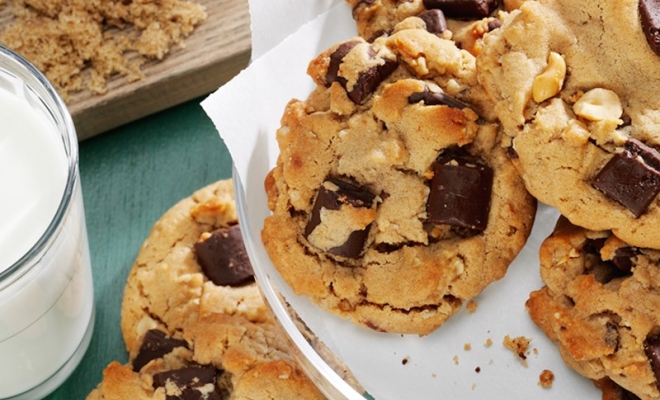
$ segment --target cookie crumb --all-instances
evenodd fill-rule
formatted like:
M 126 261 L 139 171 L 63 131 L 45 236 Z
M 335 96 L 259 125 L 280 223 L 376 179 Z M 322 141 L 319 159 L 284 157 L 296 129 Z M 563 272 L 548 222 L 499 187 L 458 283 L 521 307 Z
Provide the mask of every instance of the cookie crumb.
M 503 341 L 503 345 L 514 352 L 520 360 L 523 366 L 527 367 L 527 356 L 529 344 L 532 340 L 523 336 L 512 338 L 508 335 L 506 335 Z
M 464 350 L 467 351 L 471 350 L 471 348 L 472 348 L 470 343 L 465 343 L 463 347 Z
M 484 347 L 489 348 L 493 343 L 492 339 L 491 338 L 487 338 L 486 342 L 484 343 Z
M 477 309 L 478 305 L 479 304 L 472 300 L 469 300 L 467 303 L 466 307 L 467 311 L 471 314 L 475 312 Z
M 541 373 L 539 377 L 539 381 L 538 383 L 541 387 L 546 388 L 550 388 L 552 385 L 555 377 L 553 372 L 549 370 L 545 369 L 541 372 Z
M 457 355 L 456 354 L 453 358 L 453 361 L 455 365 L 459 365 L 459 359 Z

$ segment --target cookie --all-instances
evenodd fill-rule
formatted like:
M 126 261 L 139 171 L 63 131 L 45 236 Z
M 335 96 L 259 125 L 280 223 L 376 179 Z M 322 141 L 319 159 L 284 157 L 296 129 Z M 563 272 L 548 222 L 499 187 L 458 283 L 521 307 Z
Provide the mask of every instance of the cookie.
M 112 361 L 104 371 L 102 383 L 88 395 L 87 400 L 201 399 L 211 400 L 234 399 L 319 399 L 323 398 L 312 383 L 291 360 L 287 348 L 277 332 L 247 321 L 242 317 L 214 314 L 202 318 L 171 337 L 159 329 L 148 330 L 141 338 L 141 345 L 132 357 L 132 361 L 125 365 Z
M 660 313 L 660 251 L 633 246 L 621 240 L 608 231 L 591 231 L 574 225 L 561 216 L 553 232 L 542 244 L 540 250 L 541 276 L 546 286 L 530 295 L 526 305 L 532 319 L 557 345 L 562 357 L 570 367 L 598 384 L 610 398 L 630 398 L 625 392 L 630 392 L 643 400 L 660 399 Z
M 232 183 L 228 180 L 222 180 L 201 189 L 176 204 L 157 221 L 141 247 L 127 279 L 122 302 L 121 325 L 123 337 L 129 352 L 135 351 L 140 341 L 140 336 L 149 329 L 158 328 L 170 334 L 198 320 L 201 316 L 218 313 L 242 316 L 248 321 L 257 323 L 270 321 L 271 317 L 264 304 L 257 286 L 251 274 L 246 280 L 239 278 L 235 285 L 215 276 L 213 261 L 207 261 L 206 273 L 203 268 L 205 259 L 198 257 L 198 249 L 208 238 L 207 245 L 211 245 L 214 239 L 212 234 L 221 235 L 226 234 L 231 253 L 242 251 L 241 262 L 249 264 L 240 236 L 229 236 L 229 229 L 239 230 Z
M 512 143 L 512 154 L 530 192 L 541 201 L 555 207 L 573 223 L 591 230 L 611 230 L 624 241 L 639 247 L 660 248 L 660 198 L 660 138 L 657 133 L 660 117 L 656 93 L 660 85 L 654 77 L 660 73 L 660 62 L 653 35 L 644 34 L 659 27 L 657 9 L 655 16 L 649 12 L 655 3 L 646 0 L 598 1 L 541 0 L 522 3 L 519 10 L 511 12 L 500 28 L 485 37 L 483 49 L 477 60 L 480 81 L 496 103 L 495 111 Z
M 501 278 L 529 235 L 537 207 L 499 141 L 498 124 L 489 118 L 490 105 L 476 82 L 475 59 L 468 51 L 458 49 L 454 43 L 419 28 L 411 28 L 403 21 L 403 28 L 370 43 L 359 37 L 332 46 L 309 63 L 308 73 L 318 86 L 305 101 L 293 100 L 286 107 L 277 136 L 280 152 L 277 163 L 265 179 L 268 205 L 273 212 L 265 221 L 261 239 L 274 265 L 295 292 L 308 297 L 320 307 L 376 331 L 429 334 L 460 309 L 463 302 L 477 295 L 489 284 Z
M 164 392 L 167 399 L 190 398 L 208 398 L 186 393 L 213 389 L 210 399 L 233 398 L 323 398 L 320 393 L 297 365 L 288 351 L 287 339 L 263 301 L 244 247 L 236 214 L 232 181 L 222 180 L 203 188 L 177 203 L 158 220 L 142 246 L 127 279 L 122 304 L 121 328 L 129 355 L 129 364 L 111 363 L 104 373 L 104 379 L 89 399 L 162 398 Z M 184 380 L 180 381 L 166 372 L 183 369 Z M 201 379 L 198 372 L 206 377 L 201 388 L 195 383 Z M 258 378 L 270 384 L 257 383 Z
M 408 22 L 415 24 L 419 27 L 447 39 L 452 39 L 459 47 L 476 55 L 481 51 L 483 35 L 499 27 L 501 23 L 500 11 L 516 9 L 519 1 L 483 0 L 415 0 L 402 1 L 394 0 L 346 0 L 352 8 L 352 15 L 356 22 L 358 34 L 366 40 L 371 41 L 380 36 L 391 34 L 397 24 L 410 17 L 418 17 Z

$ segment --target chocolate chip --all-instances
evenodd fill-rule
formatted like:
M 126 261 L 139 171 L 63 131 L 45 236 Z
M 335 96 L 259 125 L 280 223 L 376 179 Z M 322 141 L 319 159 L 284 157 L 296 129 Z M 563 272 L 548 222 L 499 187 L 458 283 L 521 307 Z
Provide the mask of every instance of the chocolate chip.
M 483 232 L 487 227 L 493 179 L 493 172 L 490 167 L 474 162 L 462 156 L 443 155 L 433 165 L 434 174 L 431 184 L 430 193 L 427 204 L 428 221 L 434 223 L 467 228 Z
M 138 373 L 142 368 L 152 360 L 160 358 L 169 353 L 176 347 L 183 347 L 188 348 L 187 342 L 184 340 L 167 337 L 165 333 L 159 330 L 153 329 L 146 332 L 142 344 L 136 357 L 132 362 L 133 370 Z
M 644 343 L 644 350 L 656 378 L 656 382 L 660 383 L 660 335 L 654 335 L 647 337 Z
M 605 284 L 615 279 L 619 279 L 628 277 L 632 275 L 631 271 L 633 264 L 633 257 L 637 255 L 637 251 L 631 247 L 623 247 L 616 250 L 614 256 L 611 260 L 603 260 L 601 252 L 608 238 L 598 238 L 596 239 L 588 239 L 583 246 L 582 250 L 587 256 L 587 260 L 586 264 L 587 268 L 585 272 L 593 276 L 598 283 Z
M 491 14 L 500 4 L 500 0 L 424 0 L 423 3 L 427 9 L 441 9 L 447 17 L 451 18 L 472 19 L 477 19 L 484 18 Z
M 341 64 L 344 58 L 350 51 L 354 47 L 361 42 L 357 41 L 349 41 L 343 43 L 339 45 L 335 51 L 330 55 L 330 60 L 327 72 L 326 73 L 325 81 L 327 86 L 330 86 L 333 82 L 338 81 L 338 72 Z
M 204 240 L 196 243 L 194 247 L 198 262 L 207 278 L 211 280 L 214 284 L 224 286 L 240 286 L 254 281 L 254 274 L 242 238 L 239 225 L 234 225 L 230 227 L 217 230 L 211 234 L 211 236 Z
M 648 207 L 660 191 L 660 155 L 656 150 L 637 141 L 629 140 L 626 144 L 624 150 L 614 155 L 592 180 L 591 185 L 599 190 L 609 198 L 619 203 L 630 210 L 637 218 L 645 213 Z
M 411 94 L 408 99 L 409 104 L 413 104 L 422 101 L 427 105 L 444 105 L 461 110 L 465 108 L 470 108 L 470 106 L 463 102 L 445 94 L 446 93 L 440 92 L 433 92 L 425 85 L 424 91 Z
M 321 218 L 321 213 L 323 209 L 332 210 L 338 210 L 343 206 L 347 206 L 355 208 L 371 208 L 376 197 L 365 189 L 353 184 L 337 178 L 329 178 L 320 187 L 314 204 L 310 218 L 306 226 L 304 234 L 306 238 L 322 223 Z M 331 248 L 327 250 L 330 253 L 349 258 L 356 258 L 360 256 L 363 251 L 368 235 L 368 227 L 362 230 L 353 231 L 342 245 Z
M 216 385 L 216 375 L 218 371 L 212 366 L 193 366 L 154 374 L 153 379 L 153 388 L 156 389 L 161 387 L 165 389 L 166 400 L 221 400 L 222 397 Z
M 426 28 L 427 31 L 434 34 L 440 34 L 447 30 L 447 23 L 444 15 L 442 11 L 438 9 L 433 9 L 424 11 L 417 15 L 417 16 L 425 22 Z
M 649 44 L 652 50 L 656 55 L 660 55 L 660 3 L 656 0 L 639 0 L 638 5 L 642 29 L 646 38 L 647 43 Z

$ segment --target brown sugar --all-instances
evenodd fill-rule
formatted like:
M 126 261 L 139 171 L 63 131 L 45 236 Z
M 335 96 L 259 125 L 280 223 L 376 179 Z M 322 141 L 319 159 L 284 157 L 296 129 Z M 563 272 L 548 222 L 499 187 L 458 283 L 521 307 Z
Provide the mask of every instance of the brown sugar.
M 201 5 L 182 0 L 0 0 L 0 11 L 2 15 L 11 14 L 11 18 L 3 18 L 0 33 L 0 43 L 14 50 L 26 58 L 45 74 L 65 99 L 69 93 L 85 90 L 101 95 L 107 91 L 106 81 L 113 76 L 122 76 L 131 81 L 142 79 L 141 65 L 148 60 L 161 60 L 175 45 L 184 46 L 183 40 L 207 17 L 205 10 Z

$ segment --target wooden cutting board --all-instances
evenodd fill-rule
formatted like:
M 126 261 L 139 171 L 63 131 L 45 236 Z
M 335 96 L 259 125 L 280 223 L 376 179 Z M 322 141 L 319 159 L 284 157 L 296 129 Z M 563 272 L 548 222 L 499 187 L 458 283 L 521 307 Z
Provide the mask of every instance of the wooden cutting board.
M 70 94 L 67 105 L 75 123 L 79 140 L 83 140 L 118 126 L 214 91 L 246 67 L 249 61 L 251 40 L 248 0 L 193 0 L 205 6 L 208 17 L 184 42 L 185 48 L 175 46 L 163 60 L 146 62 L 142 67 L 145 78 L 135 82 L 129 82 L 125 77 L 117 77 L 108 81 L 108 92 L 103 95 L 94 95 L 87 91 Z M 7 21 L 10 14 L 9 7 L 3 7 L 0 11 L 0 20 Z

